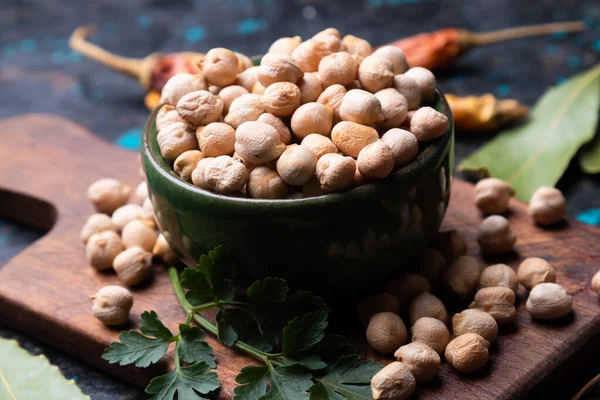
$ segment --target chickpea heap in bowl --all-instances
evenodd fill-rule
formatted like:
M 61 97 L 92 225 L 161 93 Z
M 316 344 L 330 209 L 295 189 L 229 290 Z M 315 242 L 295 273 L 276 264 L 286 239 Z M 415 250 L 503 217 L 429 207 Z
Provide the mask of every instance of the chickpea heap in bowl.
M 383 179 L 414 160 L 426 145 L 445 134 L 449 127 L 449 117 L 431 107 L 435 100 L 436 79 L 430 71 L 421 67 L 409 68 L 402 50 L 393 46 L 384 46 L 374 51 L 367 41 L 351 35 L 341 36 L 337 29 L 329 28 L 302 42 L 300 37 L 282 38 L 273 43 L 256 67 L 247 56 L 222 48 L 211 49 L 201 62 L 201 75 L 177 74 L 166 83 L 161 96 L 162 107 L 156 116 L 157 140 L 161 154 L 181 179 L 201 188 L 218 194 L 260 199 L 296 199 L 340 192 Z

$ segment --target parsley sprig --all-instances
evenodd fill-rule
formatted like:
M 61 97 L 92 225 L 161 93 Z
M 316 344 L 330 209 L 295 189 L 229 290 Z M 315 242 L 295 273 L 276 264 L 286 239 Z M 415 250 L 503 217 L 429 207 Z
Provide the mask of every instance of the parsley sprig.
M 161 323 L 156 313 L 152 311 L 142 313 L 140 331 L 121 332 L 118 343 L 112 343 L 103 356 L 108 362 L 146 367 L 163 358 L 171 344 L 175 343 L 175 369 L 167 374 L 154 378 L 145 390 L 155 400 L 166 400 L 204 398 L 220 387 L 216 373 L 211 371 L 216 365 L 212 348 L 205 342 L 206 332 L 216 336 L 224 344 L 237 349 L 260 361 L 264 365 L 243 367 L 236 379 L 239 386 L 234 389 L 234 400 L 302 399 L 319 400 L 370 399 L 370 379 L 382 366 L 372 361 L 362 361 L 353 349 L 345 345 L 343 337 L 326 333 L 330 310 L 321 298 L 309 292 L 301 291 L 290 294 L 287 282 L 278 278 L 267 278 L 254 282 L 241 297 L 243 301 L 237 300 L 234 285 L 235 267 L 225 247 L 220 246 L 201 257 L 196 268 L 186 268 L 180 276 L 174 266 L 168 270 L 177 297 L 187 316 L 186 322 L 179 325 L 179 334 L 175 335 Z M 199 313 L 209 309 L 217 309 L 214 324 Z

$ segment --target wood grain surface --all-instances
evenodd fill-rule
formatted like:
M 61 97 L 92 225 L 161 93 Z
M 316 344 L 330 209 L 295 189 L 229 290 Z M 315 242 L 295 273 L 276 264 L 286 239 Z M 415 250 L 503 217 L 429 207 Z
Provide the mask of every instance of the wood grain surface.
M 84 196 L 87 188 L 95 180 L 105 177 L 116 177 L 131 185 L 140 183 L 138 155 L 104 142 L 79 125 L 59 117 L 44 115 L 27 115 L 0 122 L 0 217 L 13 219 L 28 225 L 48 230 L 47 234 L 0 268 L 0 323 L 47 343 L 137 385 L 145 385 L 150 377 L 166 367 L 165 362 L 148 369 L 112 366 L 100 358 L 105 347 L 117 338 L 118 330 L 105 327 L 92 316 L 88 296 L 104 285 L 119 283 L 114 273 L 97 273 L 86 263 L 83 244 L 79 240 L 80 229 L 93 209 Z M 542 398 L 559 397 L 600 353 L 600 301 L 590 288 L 590 279 L 600 267 L 600 230 L 571 221 L 561 227 L 548 231 L 535 227 L 527 216 L 525 204 L 515 201 L 511 203 L 509 219 L 519 239 L 514 252 L 505 257 L 481 258 L 474 234 L 482 218 L 474 207 L 472 185 L 456 179 L 453 188 L 451 203 L 443 228 L 457 228 L 468 238 L 470 254 L 479 257 L 483 266 L 503 261 L 515 268 L 524 257 L 537 256 L 547 259 L 557 269 L 557 280 L 573 296 L 575 313 L 570 317 L 559 321 L 543 323 L 532 321 L 525 309 L 526 292 L 521 287 L 518 297 L 517 323 L 502 327 L 499 340 L 492 345 L 490 362 L 486 368 L 473 376 L 461 377 L 445 364 L 435 380 L 418 388 L 418 397 L 422 399 L 513 399 L 523 397 Z M 172 330 L 185 318 L 174 295 L 164 267 L 157 266 L 152 281 L 133 290 L 135 301 L 129 328 L 137 328 L 137 315 L 153 308 Z M 254 362 L 211 338 L 218 362 L 218 373 L 223 386 L 219 398 L 229 399 L 235 384 L 234 378 L 240 368 Z M 380 358 L 359 339 L 358 345 L 365 356 Z M 349 334 L 361 338 L 361 333 Z

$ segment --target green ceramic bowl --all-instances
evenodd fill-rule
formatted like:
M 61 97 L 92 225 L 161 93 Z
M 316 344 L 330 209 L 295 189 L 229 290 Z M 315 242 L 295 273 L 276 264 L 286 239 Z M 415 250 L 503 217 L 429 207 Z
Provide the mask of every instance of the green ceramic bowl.
M 448 204 L 454 161 L 453 147 L 454 135 L 452 122 L 445 135 L 423 146 L 419 155 L 412 163 L 396 171 L 386 179 L 359 187 L 347 192 L 296 200 L 261 200 L 222 196 L 196 187 L 180 179 L 160 154 L 156 138 L 155 109 L 145 126 L 142 154 L 150 195 L 160 227 L 171 246 L 187 266 L 195 265 L 199 257 L 218 245 L 226 244 L 238 264 L 238 277 L 249 280 L 269 276 L 285 277 L 295 288 L 318 290 L 322 293 L 351 293 L 356 290 L 364 290 L 385 281 L 402 269 L 412 260 L 418 251 L 424 248 L 439 228 Z M 437 91 L 435 107 L 453 120 L 448 104 L 441 93 Z

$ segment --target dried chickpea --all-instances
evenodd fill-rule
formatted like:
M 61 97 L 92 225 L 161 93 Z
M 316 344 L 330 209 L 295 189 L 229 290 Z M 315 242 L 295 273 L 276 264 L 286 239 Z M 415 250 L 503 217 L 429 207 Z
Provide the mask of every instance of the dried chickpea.
M 407 272 L 403 272 L 394 279 L 388 282 L 385 287 L 385 291 L 397 297 L 403 307 L 410 305 L 416 296 L 424 292 L 431 292 L 431 287 L 428 281 L 423 276 L 416 274 Z
M 323 83 L 322 83 L 318 73 L 311 72 L 313 73 L 305 73 L 303 77 L 297 81 L 297 85 L 300 90 L 301 95 L 300 100 L 300 104 L 304 104 L 312 102 L 316 102 L 321 94 L 323 93 L 324 89 Z
M 366 145 L 359 153 L 357 160 L 357 167 L 361 175 L 367 178 L 385 178 L 390 174 L 394 167 L 394 156 L 389 146 L 381 140 L 378 140 L 373 143 Z
M 259 116 L 260 117 L 256 120 L 260 122 L 266 123 L 272 126 L 278 131 L 281 141 L 285 144 L 289 144 L 291 140 L 291 133 L 289 129 L 283 120 L 269 113 L 264 113 Z
M 501 214 L 507 209 L 510 198 L 515 195 L 515 191 L 512 185 L 497 178 L 487 178 L 479 181 L 475 186 L 475 193 L 476 197 L 475 202 L 477 207 L 485 214 Z
M 303 72 L 314 72 L 318 71 L 318 67 L 321 59 L 330 54 L 339 50 L 340 39 L 334 36 L 329 35 L 314 39 L 310 39 L 302 43 L 294 49 L 291 55 Z
M 130 186 L 126 185 L 115 179 L 111 178 L 103 178 L 91 184 L 87 191 L 87 197 L 94 207 L 99 213 L 111 214 L 118 208 L 126 204 L 130 196 L 132 190 Z
M 290 56 L 279 54 L 274 54 L 270 53 L 265 55 L 261 60 L 260 71 L 258 78 L 258 80 L 265 88 L 274 83 L 279 82 L 290 82 L 294 85 L 304 74 L 294 59 Z
M 223 88 L 214 85 L 210 85 L 207 90 L 211 93 L 216 96 L 219 95 L 219 94 L 222 89 Z
M 111 230 L 107 230 L 92 235 L 87 242 L 86 247 L 86 256 L 88 261 L 93 268 L 100 271 L 112 268 L 113 261 L 124 249 L 120 238 L 118 234 Z
M 408 110 L 416 110 L 419 108 L 421 101 L 421 89 L 415 80 L 404 74 L 399 74 L 394 77 L 393 87 L 402 95 L 407 99 Z
M 461 256 L 454 260 L 450 265 L 443 277 L 443 281 L 448 291 L 452 294 L 463 298 L 468 297 L 474 292 L 478 285 L 481 273 L 480 267 L 478 261 L 474 258 L 470 256 Z
M 331 139 L 338 149 L 344 154 L 355 158 L 359 156 L 360 151 L 367 146 L 378 141 L 379 140 L 379 136 L 376 130 L 372 127 L 349 121 L 343 121 L 336 124 L 331 131 Z
M 599 296 L 600 294 L 600 271 L 593 276 L 593 277 L 591 281 L 591 286 L 593 291 L 595 291 Z
M 504 264 L 496 264 L 483 269 L 479 282 L 479 288 L 502 286 L 502 287 L 506 287 L 512 290 L 516 293 L 518 288 L 519 281 L 517 275 L 512 268 Z
M 270 113 L 278 117 L 284 117 L 291 116 L 300 105 L 301 91 L 295 84 L 288 82 L 277 82 L 268 86 L 260 98 L 261 103 L 266 112 Z
M 189 127 L 189 126 L 183 123 L 176 123 L 169 125 L 157 134 L 157 140 L 161 154 L 167 161 L 172 162 L 184 152 L 190 150 L 197 150 L 198 144 L 193 132 Z
M 454 315 L 452 319 L 453 332 L 456 337 L 468 333 L 475 333 L 479 335 L 489 342 L 494 341 L 498 335 L 498 325 L 495 319 L 491 315 L 484 311 L 477 309 L 468 309 Z
M 339 114 L 339 110 L 343 99 L 347 91 L 345 87 L 341 85 L 333 85 L 326 88 L 316 101 L 329 107 L 333 109 L 334 113 L 334 122 L 338 122 L 342 119 Z
M 84 225 L 82 229 L 80 234 L 80 238 L 83 243 L 87 243 L 91 236 L 97 233 L 105 231 L 117 231 L 116 227 L 113 223 L 111 217 L 105 214 L 98 213 L 90 216 Z
M 227 195 L 237 193 L 242 190 L 248 179 L 248 172 L 245 166 L 241 163 L 228 156 L 224 155 L 214 158 L 206 158 L 200 161 L 192 174 L 192 180 L 195 185 L 204 189 L 208 189 L 217 193 Z
M 281 141 L 279 133 L 273 126 L 262 122 L 254 121 L 252 122 L 245 122 L 236 128 L 236 133 L 235 152 L 245 160 L 251 163 L 260 164 L 275 160 L 285 151 L 286 147 Z
M 372 48 L 368 41 L 365 40 L 352 35 L 345 35 L 342 40 L 342 44 L 343 50 L 348 52 L 352 54 L 356 54 L 364 57 L 369 57 L 372 53 Z
M 530 202 L 528 211 L 535 222 L 541 225 L 550 225 L 558 222 L 564 219 L 566 211 L 566 201 L 561 191 L 551 187 L 540 187 L 532 196 Z
M 388 354 L 392 353 L 401 346 L 407 342 L 407 331 L 405 325 L 400 317 L 396 314 L 389 312 L 382 312 L 374 315 L 370 318 L 366 333 L 366 340 L 373 349 L 382 354 Z
M 393 88 L 386 88 L 375 93 L 375 97 L 380 101 L 383 117 L 382 125 L 387 128 L 394 128 L 401 125 L 406 118 L 408 110 L 408 105 L 406 99 Z
M 410 119 L 410 130 L 417 138 L 421 142 L 428 142 L 444 135 L 449 126 L 449 119 L 443 114 L 430 107 L 423 107 L 418 109 Z
M 266 88 L 261 83 L 257 81 L 253 86 L 251 92 L 251 94 L 255 94 L 262 95 L 264 92 Z
M 239 69 L 239 60 L 235 53 L 230 50 L 223 48 L 213 48 L 206 53 L 199 65 L 201 66 L 203 75 L 205 76 L 208 83 L 214 85 L 222 87 L 230 85 L 235 82 Z
M 411 396 L 416 391 L 416 382 L 415 378 L 411 373 L 408 367 L 401 362 L 396 361 L 389 364 L 376 373 L 371 380 L 371 395 L 374 400 L 404 400 Z
M 260 66 L 254 66 L 249 68 L 244 71 L 239 73 L 237 76 L 235 84 L 244 87 L 250 93 L 253 89 L 254 85 L 258 82 L 258 76 L 260 72 Z
M 293 114 L 291 120 L 291 127 L 292 131 L 297 138 L 301 140 L 308 135 L 312 133 L 322 134 L 323 135 L 328 136 L 331 131 L 333 123 L 333 110 L 330 108 L 319 103 L 307 103 L 300 106 Z
M 495 319 L 498 324 L 502 324 L 510 322 L 514 320 L 516 316 L 516 310 L 514 305 L 515 301 L 515 294 L 511 289 L 504 287 L 489 287 L 478 290 L 473 301 L 468 307 L 472 309 L 478 309 L 487 312 Z
M 417 383 L 423 383 L 431 380 L 436 375 L 441 363 L 439 354 L 426 344 L 419 342 L 413 342 L 400 347 L 394 354 L 394 358 L 401 362 L 407 367 L 414 377 Z
M 366 57 L 361 63 L 358 68 L 358 79 L 363 89 L 373 93 L 392 86 L 394 78 L 394 66 L 389 60 L 372 55 Z
M 133 202 L 137 203 L 142 204 L 145 199 L 149 196 L 148 191 L 148 186 L 146 182 L 147 181 L 144 181 L 139 183 L 136 187 L 132 201 Z
M 301 36 L 296 36 L 294 37 L 283 37 L 273 42 L 269 48 L 268 53 L 276 54 L 291 55 L 294 49 L 299 46 L 302 42 Z
M 530 292 L 526 305 L 528 311 L 533 319 L 541 319 L 545 320 L 563 317 L 571 313 L 573 305 L 571 297 L 563 287 L 557 284 L 547 282 L 536 285 Z
M 114 260 L 113 267 L 119 279 L 125 284 L 129 286 L 135 285 L 141 282 L 151 275 L 152 271 L 152 254 L 139 247 L 131 247 L 118 255 Z
M 134 298 L 128 290 L 120 286 L 113 285 L 109 286 L 105 286 L 100 289 L 94 294 L 88 297 L 92 304 L 92 309 L 95 317 L 106 325 L 111 326 L 116 326 L 124 324 L 128 321 L 130 311 L 133 305 Z
M 422 343 L 430 347 L 439 354 L 443 353 L 450 339 L 450 334 L 445 324 L 441 321 L 435 318 L 428 317 L 424 317 L 417 320 L 413 325 L 411 329 L 413 342 Z
M 168 104 L 166 104 L 161 107 L 156 116 L 155 122 L 157 130 L 159 132 L 166 127 L 171 124 L 176 123 L 186 123 L 179 115 L 175 107 Z
M 371 55 L 377 57 L 384 58 L 391 62 L 393 66 L 393 71 L 395 75 L 402 74 L 408 70 L 408 65 L 405 54 L 399 47 L 391 45 L 387 45 L 379 48 L 374 51 Z
M 347 92 L 343 98 L 340 107 L 339 113 L 342 120 L 354 122 L 365 125 L 369 125 L 376 124 L 382 121 L 384 117 L 381 104 L 377 98 L 372 94 L 366 91 L 358 89 L 354 89 Z
M 338 152 L 336 145 L 326 136 L 318 134 L 310 134 L 302 139 L 301 145 L 310 149 L 314 152 L 318 159 L 325 154 L 334 153 Z
M 394 296 L 388 293 L 377 293 L 360 301 L 357 307 L 357 313 L 361 322 L 364 326 L 368 325 L 369 321 L 373 315 L 383 312 L 390 312 L 396 314 L 400 314 L 400 304 L 398 299 Z
M 119 232 L 130 222 L 134 220 L 142 218 L 143 211 L 141 206 L 134 204 L 127 204 L 115 210 L 111 218 L 113 223 L 116 228 L 117 232 Z
M 456 370 L 462 373 L 473 373 L 481 369 L 488 362 L 489 356 L 488 352 L 489 342 L 476 333 L 467 333 L 457 337 L 449 343 L 445 351 L 445 358 Z
M 438 287 L 444 270 L 447 264 L 446 260 L 438 250 L 431 248 L 427 248 L 420 253 L 417 261 L 418 267 L 418 273 L 428 280 L 432 288 L 436 288 Z
M 413 160 L 418 155 L 419 149 L 419 144 L 417 138 L 410 132 L 406 130 L 398 128 L 392 128 L 384 133 L 380 139 L 390 147 L 395 162 L 395 166 L 401 166 L 406 164 Z
M 448 315 L 445 307 L 441 300 L 428 292 L 423 292 L 415 297 L 410 306 L 410 320 L 413 326 L 418 319 L 425 317 L 431 317 L 439 320 L 445 324 L 447 321 Z
M 486 218 L 479 226 L 477 236 L 477 240 L 482 250 L 487 253 L 494 254 L 503 254 L 513 249 L 517 239 L 509 224 L 507 219 L 498 215 L 493 215 Z
M 174 170 L 184 181 L 191 182 L 191 175 L 193 171 L 196 167 L 199 161 L 204 158 L 203 152 L 196 150 L 188 150 L 177 157 L 174 163 Z
M 202 152 L 205 157 L 216 157 L 222 155 L 232 155 L 234 151 L 235 139 L 235 129 L 231 126 L 225 123 L 219 122 L 214 122 L 204 126 L 199 127 L 196 131 L 196 137 Z
M 260 101 L 260 95 L 256 94 L 245 94 L 234 100 L 230 106 L 229 113 L 225 116 L 224 121 L 236 129 L 244 122 L 255 121 L 264 113 L 264 109 Z
M 323 193 L 330 193 L 342 191 L 348 189 L 352 186 L 354 176 L 356 169 L 356 161 L 350 157 L 345 157 L 339 154 L 325 154 L 317 161 L 316 170 L 316 176 L 320 185 L 320 188 Z
M 130 222 L 123 228 L 121 237 L 122 243 L 126 249 L 137 246 L 149 252 L 152 251 L 158 236 L 155 230 L 147 225 L 139 219 L 137 219 Z
M 297 186 L 307 183 L 312 177 L 315 171 L 317 162 L 317 157 L 311 149 L 305 146 L 291 146 L 282 153 L 276 163 L 277 171 L 282 179 L 288 184 Z
M 465 239 L 457 230 L 453 229 L 454 230 L 442 231 L 437 234 L 432 243 L 432 247 L 439 251 L 449 263 L 455 260 L 459 257 L 467 254 L 468 247 Z
M 288 186 L 277 172 L 278 171 L 265 166 L 258 166 L 250 172 L 246 189 L 250 198 L 271 199 L 279 199 L 286 197 L 288 190 Z
M 245 94 L 249 94 L 248 90 L 242 86 L 238 85 L 232 85 L 224 88 L 220 91 L 218 95 L 222 99 L 223 103 L 223 114 L 226 115 L 229 111 L 232 102 L 237 98 Z
M 161 92 L 161 96 L 160 103 L 165 103 L 172 106 L 176 106 L 180 99 L 185 95 L 191 92 L 202 90 L 207 90 L 208 88 L 205 78 L 202 74 L 193 75 L 188 73 L 179 73 L 172 76 L 165 84 Z
M 537 285 L 541 283 L 548 283 L 546 282 L 555 283 L 556 281 L 556 274 L 554 268 L 545 260 L 535 257 L 530 257 L 523 261 L 518 268 L 517 275 L 519 282 L 528 290 L 532 290 Z
M 238 59 L 238 72 L 242 72 L 247 69 L 253 67 L 254 65 L 251 59 L 247 56 L 241 53 L 235 52 L 235 54 Z
M 317 38 L 317 39 L 329 36 L 334 36 L 339 39 L 341 39 L 341 35 L 339 31 L 335 28 L 330 27 L 323 30 L 315 34 L 312 38 Z
M 327 87 L 336 84 L 347 85 L 353 82 L 357 76 L 358 67 L 354 59 L 350 53 L 346 52 L 337 52 L 324 57 L 319 64 L 318 71 L 321 82 Z
M 142 209 L 141 218 L 145 223 L 149 223 L 150 220 L 155 220 L 155 218 L 154 209 L 151 201 L 149 197 L 143 202 Z
M 436 79 L 433 73 L 425 68 L 421 67 L 413 67 L 404 73 L 404 75 L 414 80 L 419 86 L 421 90 L 421 94 L 422 98 L 425 102 L 429 102 L 433 100 L 435 96 L 435 89 L 437 85 Z
M 223 109 L 223 102 L 221 98 L 212 94 L 211 92 L 201 90 L 188 93 L 181 98 L 177 104 L 176 108 L 181 118 L 185 120 L 189 124 L 195 127 L 208 124 L 217 121 L 221 116 Z
M 178 256 L 177 256 L 168 243 L 164 235 L 165 234 L 160 234 L 157 239 L 155 244 L 152 249 L 152 255 L 161 259 L 165 263 L 169 265 L 176 264 L 179 260 Z

